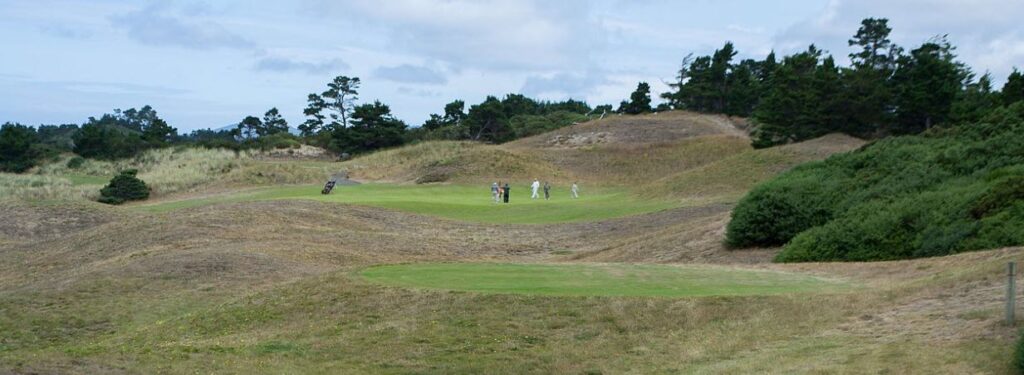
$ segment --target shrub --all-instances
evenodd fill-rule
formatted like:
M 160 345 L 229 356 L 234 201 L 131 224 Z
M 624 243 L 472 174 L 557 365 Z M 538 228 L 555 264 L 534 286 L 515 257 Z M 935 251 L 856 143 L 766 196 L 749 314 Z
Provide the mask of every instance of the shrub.
M 1024 374 L 1024 335 L 1020 335 L 1016 342 L 1013 360 L 1013 367 L 1012 371 L 1016 374 Z
M 149 187 L 141 180 L 136 177 L 137 170 L 132 169 L 123 171 L 112 179 L 109 184 L 100 191 L 101 195 L 99 202 L 110 204 L 120 204 L 132 200 L 143 200 L 149 197 L 150 191 Z
M 1018 135 L 1024 132 L 1024 103 L 996 110 L 980 123 L 936 130 L 920 135 L 888 138 L 847 154 L 836 155 L 822 162 L 805 164 L 755 188 L 739 202 L 727 227 L 727 244 L 738 247 L 786 245 L 775 261 L 858 261 L 900 259 L 944 255 L 965 251 L 1024 244 L 1024 139 Z
M 0 127 L 0 171 L 20 173 L 25 171 L 36 165 L 37 160 L 42 155 L 38 148 L 39 139 L 36 133 L 32 128 L 22 125 L 6 123 Z
M 68 160 L 66 164 L 67 168 L 72 169 L 78 169 L 82 167 L 85 162 L 85 159 L 79 156 L 75 156 Z

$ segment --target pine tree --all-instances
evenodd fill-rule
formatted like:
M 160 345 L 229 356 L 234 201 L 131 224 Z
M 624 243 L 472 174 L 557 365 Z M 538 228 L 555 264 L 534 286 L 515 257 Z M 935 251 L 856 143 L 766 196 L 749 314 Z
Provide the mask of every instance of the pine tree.
M 828 86 L 824 80 L 832 75 L 818 69 L 822 51 L 811 45 L 807 51 L 784 58 L 783 62 L 775 69 L 768 83 L 765 96 L 753 114 L 753 118 L 755 125 L 753 146 L 760 148 L 806 139 L 823 134 L 830 130 L 822 126 L 822 101 L 819 95 Z
M 330 100 L 325 102 L 324 108 L 331 111 L 330 116 L 332 122 L 326 126 L 332 129 L 339 127 L 345 127 L 349 126 L 349 118 L 353 110 L 355 101 L 358 100 L 358 89 L 361 83 L 360 79 L 357 77 L 338 76 L 333 81 L 328 84 L 328 90 L 324 92 L 321 96 Z
M 851 46 L 860 47 L 860 51 L 849 54 L 853 67 L 843 71 L 843 81 L 842 100 L 845 104 L 843 110 L 845 119 L 841 130 L 854 136 L 867 136 L 872 135 L 892 121 L 892 90 L 891 78 L 902 50 L 889 40 L 890 29 L 887 19 L 868 18 L 863 20 L 860 28 L 852 39 L 847 42 Z
M 630 96 L 630 100 L 622 102 L 618 110 L 620 113 L 631 114 L 639 114 L 652 112 L 650 92 L 650 87 L 648 83 L 644 82 L 640 82 L 637 87 L 637 88 Z
M 1004 105 L 1009 105 L 1017 102 L 1024 101 L 1024 74 L 1023 74 L 1015 68 L 1009 76 L 1001 91 L 1002 100 Z
M 264 115 L 259 133 L 261 136 L 270 135 L 278 133 L 288 133 L 288 126 L 287 122 L 280 114 L 277 108 L 275 107 L 267 111 Z
M 303 113 L 308 119 L 302 124 L 297 127 L 303 137 L 308 137 L 320 131 L 324 125 L 325 117 L 322 112 L 326 107 L 326 103 L 320 95 L 312 93 L 307 96 L 307 106 L 303 111 Z
M 897 121 L 891 133 L 900 134 L 917 133 L 938 124 L 944 124 L 949 118 L 952 105 L 962 87 L 967 74 L 962 65 L 954 60 L 953 48 L 943 36 L 924 44 L 911 52 L 909 56 L 901 57 L 893 78 L 895 84 L 896 94 L 895 100 Z

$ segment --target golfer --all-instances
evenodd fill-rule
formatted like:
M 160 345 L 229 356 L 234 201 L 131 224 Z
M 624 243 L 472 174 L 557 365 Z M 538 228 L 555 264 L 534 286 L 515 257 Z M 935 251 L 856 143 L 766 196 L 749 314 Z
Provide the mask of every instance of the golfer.
M 500 195 L 499 190 L 500 190 L 498 182 L 494 182 L 491 187 L 492 197 L 492 198 L 495 203 L 499 203 L 500 201 Z
M 571 186 L 571 195 L 573 199 L 579 198 L 578 197 L 578 193 L 579 189 L 577 184 L 575 181 Z
M 532 192 L 531 199 L 535 199 L 539 198 L 539 196 L 538 191 L 540 187 L 540 183 L 539 180 L 535 179 L 531 185 Z
M 510 189 L 510 187 L 507 181 L 504 185 L 503 190 L 503 195 L 504 203 L 509 203 Z
M 548 183 L 550 182 L 545 181 L 543 188 L 544 194 L 544 198 L 545 200 L 549 200 L 550 198 L 550 193 L 551 185 Z

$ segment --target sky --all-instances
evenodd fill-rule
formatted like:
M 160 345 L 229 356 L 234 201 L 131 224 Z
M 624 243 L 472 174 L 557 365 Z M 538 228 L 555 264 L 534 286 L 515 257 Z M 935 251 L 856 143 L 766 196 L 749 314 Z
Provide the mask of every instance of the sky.
M 852 49 L 846 44 L 865 17 L 888 17 L 893 41 L 909 50 L 937 35 L 947 34 L 960 59 L 979 73 L 990 72 L 999 87 L 1015 66 L 1024 70 L 1024 0 L 793 0 L 783 1 L 729 0 L 509 0 L 303 0 L 283 1 L 247 0 L 93 1 L 0 0 L 0 122 L 31 124 L 83 123 L 89 116 L 151 104 L 165 120 L 183 132 L 201 128 L 220 128 L 276 106 L 293 127 L 301 123 L 307 94 L 323 92 L 331 78 L 340 75 L 361 77 L 360 103 L 381 100 L 399 117 L 415 127 L 455 98 L 478 104 L 488 95 L 519 93 L 545 100 L 579 99 L 592 104 L 616 104 L 629 95 L 639 81 L 650 82 L 656 94 L 665 91 L 686 54 L 707 55 L 731 40 L 739 51 L 737 58 L 763 59 L 771 50 L 781 54 L 799 52 L 814 42 L 844 63 Z

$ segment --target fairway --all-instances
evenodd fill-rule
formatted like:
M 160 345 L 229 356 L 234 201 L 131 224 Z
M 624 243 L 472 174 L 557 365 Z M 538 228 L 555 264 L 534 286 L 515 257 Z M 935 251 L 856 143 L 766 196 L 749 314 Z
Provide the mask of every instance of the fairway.
M 506 264 L 484 263 L 419 263 L 410 264 L 375 266 L 361 271 L 361 276 L 373 282 L 394 286 L 489 293 L 504 293 L 559 296 L 658 296 L 662 297 L 763 295 L 800 292 L 840 290 L 846 285 L 810 276 L 788 273 L 707 266 L 681 266 L 612 264 L 591 265 L 569 264 Z
M 331 195 L 320 195 L 320 186 L 312 185 L 286 186 L 253 190 L 214 197 L 166 202 L 133 206 L 139 210 L 150 212 L 161 212 L 190 207 L 221 203 L 262 200 L 287 199 L 303 199 L 380 207 L 471 222 L 526 224 L 591 221 L 632 215 L 662 210 L 675 206 L 668 201 L 642 199 L 622 189 L 600 188 L 585 191 L 578 199 L 571 199 L 567 188 L 553 188 L 551 200 L 529 199 L 530 193 L 527 187 L 513 187 L 509 205 L 492 202 L 489 186 L 364 184 L 336 187 Z

